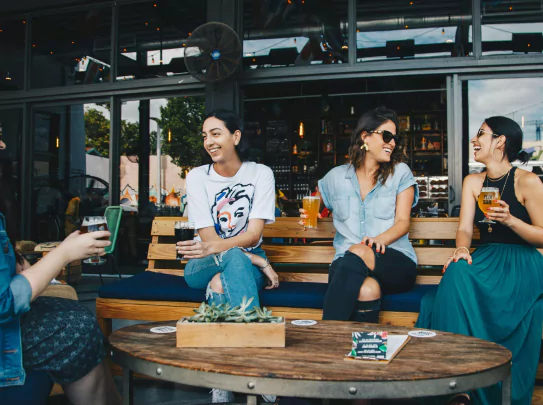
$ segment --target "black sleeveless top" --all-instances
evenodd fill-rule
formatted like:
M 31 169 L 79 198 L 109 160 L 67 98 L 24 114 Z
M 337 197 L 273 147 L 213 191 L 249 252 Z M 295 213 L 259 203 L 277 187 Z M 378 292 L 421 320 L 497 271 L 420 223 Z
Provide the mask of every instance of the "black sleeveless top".
M 501 199 L 509 204 L 510 214 L 527 223 L 532 224 L 527 210 L 518 200 L 515 194 L 515 174 L 517 167 L 512 167 L 507 181 L 507 175 L 497 181 L 493 181 L 486 177 L 482 187 L 496 187 L 502 192 Z M 480 231 L 480 241 L 482 244 L 495 243 L 529 245 L 529 243 L 522 238 L 508 227 L 499 223 L 491 224 L 492 232 L 488 232 L 489 224 L 478 222 L 484 219 L 484 215 L 477 205 L 474 220 L 476 225 Z

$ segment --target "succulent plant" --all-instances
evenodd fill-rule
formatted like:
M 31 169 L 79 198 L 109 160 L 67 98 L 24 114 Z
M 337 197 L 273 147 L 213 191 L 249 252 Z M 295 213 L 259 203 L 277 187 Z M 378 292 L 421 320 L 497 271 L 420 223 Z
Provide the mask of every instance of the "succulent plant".
M 203 301 L 198 309 L 194 310 L 195 314 L 186 321 L 191 322 L 204 323 L 219 322 L 224 322 L 247 323 L 253 322 L 266 323 L 278 323 L 283 321 L 283 317 L 276 317 L 272 316 L 272 311 L 256 306 L 249 308 L 255 297 L 251 297 L 248 301 L 244 296 L 240 306 L 230 307 L 230 304 L 213 304 L 209 305 Z

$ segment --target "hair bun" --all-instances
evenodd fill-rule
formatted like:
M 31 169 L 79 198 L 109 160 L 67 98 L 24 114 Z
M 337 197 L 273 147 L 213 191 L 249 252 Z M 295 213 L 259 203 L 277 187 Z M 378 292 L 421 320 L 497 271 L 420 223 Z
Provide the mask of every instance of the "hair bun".
M 524 164 L 528 162 L 531 158 L 533 153 L 534 152 L 530 153 L 525 150 L 523 149 L 519 151 L 516 157 L 516 161 L 517 160 Z

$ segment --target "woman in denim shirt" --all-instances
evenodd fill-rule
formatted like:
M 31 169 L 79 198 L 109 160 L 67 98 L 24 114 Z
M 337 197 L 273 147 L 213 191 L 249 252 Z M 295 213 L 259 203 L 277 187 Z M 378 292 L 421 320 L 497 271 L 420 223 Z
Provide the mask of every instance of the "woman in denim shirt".
M 120 399 L 107 365 L 101 362 L 105 355 L 103 338 L 95 319 L 89 311 L 76 301 L 62 298 L 44 297 L 39 296 L 62 268 L 70 262 L 94 255 L 104 255 L 104 249 L 111 242 L 98 239 L 110 236 L 109 232 L 93 232 L 82 235 L 76 232 L 67 237 L 59 246 L 31 267 L 14 249 L 7 232 L 17 236 L 17 216 L 13 180 L 5 169 L 10 162 L 0 162 L 0 191 L 0 404 L 17 398 L 16 390 L 25 383 L 26 370 L 45 371 L 53 382 L 60 383 L 72 404 L 120 404 Z M 0 150 L 5 148 L 5 144 L 0 140 Z
M 323 307 L 323 319 L 334 320 L 348 320 L 377 323 L 379 318 L 381 294 L 398 293 L 410 290 L 415 285 L 417 259 L 408 237 L 411 208 L 418 202 L 418 190 L 416 182 L 408 166 L 403 162 L 396 134 L 398 122 L 395 112 L 383 106 L 362 115 L 352 135 L 349 151 L 349 163 L 332 169 L 318 184 L 322 204 L 332 211 L 336 235 L 334 239 L 336 254 L 329 270 L 329 284 Z

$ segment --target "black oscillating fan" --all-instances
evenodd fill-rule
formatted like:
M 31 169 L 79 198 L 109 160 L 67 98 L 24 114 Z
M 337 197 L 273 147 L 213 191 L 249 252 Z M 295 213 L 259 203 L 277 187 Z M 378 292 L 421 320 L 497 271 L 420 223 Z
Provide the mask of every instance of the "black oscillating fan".
M 191 37 L 188 39 L 184 58 L 187 69 L 192 76 L 203 82 L 210 83 L 222 81 L 234 73 L 241 59 L 242 46 L 240 40 L 235 31 L 226 24 L 215 22 L 211 22 L 203 25 L 194 30 Z

